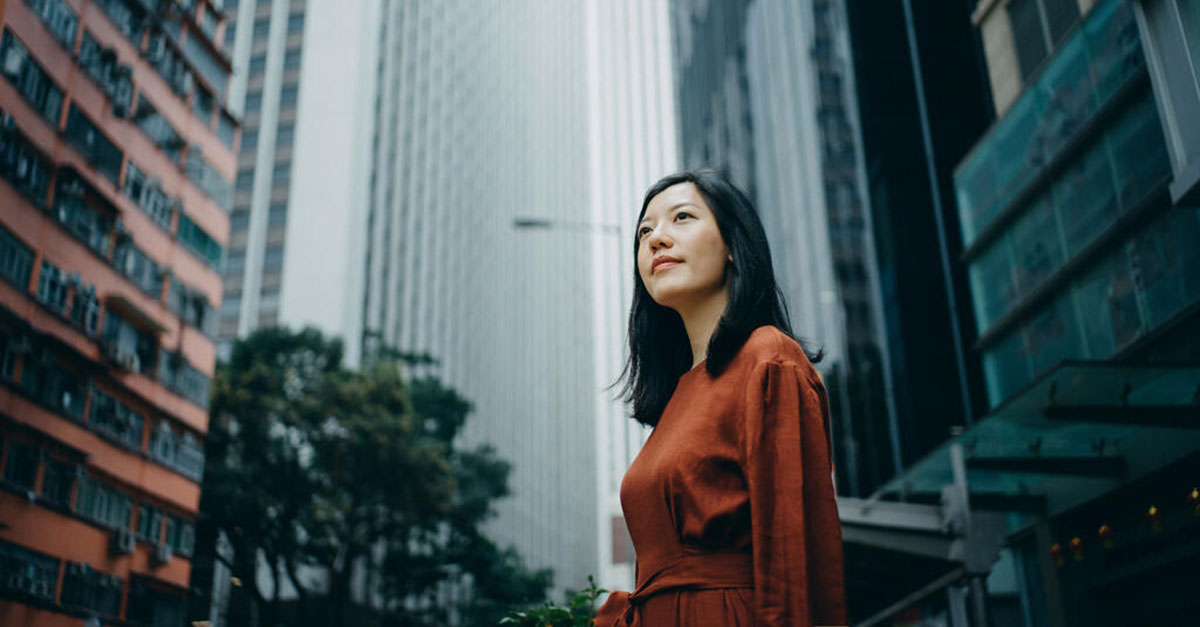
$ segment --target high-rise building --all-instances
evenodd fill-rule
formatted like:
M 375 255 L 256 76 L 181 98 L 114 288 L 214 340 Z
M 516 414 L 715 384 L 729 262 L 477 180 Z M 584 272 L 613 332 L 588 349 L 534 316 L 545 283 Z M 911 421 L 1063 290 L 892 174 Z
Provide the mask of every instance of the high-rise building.
M 218 6 L 209 1 L 13 0 L 2 4 L 3 31 L 0 48 L 0 356 L 0 624 L 52 626 L 119 622 L 132 625 L 182 623 L 200 492 L 210 379 L 215 365 L 215 312 L 221 297 L 221 266 L 227 230 L 238 122 L 227 106 L 230 62 L 217 43 L 225 26 Z
M 460 443 L 465 446 L 489 444 L 512 465 L 511 497 L 504 499 L 486 530 L 501 545 L 514 544 L 528 565 L 555 569 L 557 590 L 585 585 L 587 575 L 596 573 L 597 477 L 595 445 L 597 381 L 593 351 L 592 249 L 585 223 L 593 222 L 588 137 L 586 13 L 584 4 L 541 0 L 514 3 L 465 1 L 388 3 L 382 13 L 366 253 L 363 353 L 368 356 L 381 345 L 430 354 L 440 362 L 437 374 L 474 404 Z M 558 225 L 544 230 L 519 230 L 515 221 L 528 219 Z
M 768 235 L 778 280 L 788 303 L 794 332 L 826 355 L 816 366 L 824 375 L 834 401 L 834 441 L 839 493 L 863 494 L 898 471 L 899 439 L 890 383 L 888 349 L 881 310 L 875 234 L 868 200 L 849 35 L 841 3 L 821 0 L 800 3 L 762 0 L 717 3 L 677 0 L 673 5 L 680 152 L 686 167 L 720 167 L 753 198 Z
M 634 556 L 619 499 L 620 483 L 649 431 L 633 420 L 625 404 L 615 400 L 620 388 L 606 389 L 617 379 L 628 356 L 627 329 L 635 269 L 633 261 L 634 227 L 644 192 L 659 178 L 677 169 L 677 148 L 668 5 L 667 0 L 594 0 L 587 3 L 587 31 L 590 200 L 591 282 L 593 291 L 596 424 L 595 442 L 598 468 L 598 582 L 604 589 L 634 590 Z
M 232 18 L 224 43 L 232 57 L 236 75 L 231 88 L 233 106 L 245 116 L 233 202 L 224 298 L 219 325 L 219 352 L 226 358 L 234 340 L 262 326 L 279 324 L 298 329 L 310 325 L 345 340 L 347 365 L 358 365 L 362 316 L 363 267 L 374 86 L 380 4 L 376 2 L 347 3 L 330 0 L 226 0 L 225 11 Z
M 1195 112 L 1200 14 L 1187 2 L 1103 0 L 1012 0 L 976 3 L 971 18 L 980 32 L 995 121 L 959 161 L 952 175 L 962 252 L 955 257 L 967 272 L 972 314 L 958 321 L 971 340 L 964 348 L 983 363 L 984 407 L 961 433 L 913 463 L 879 490 L 876 501 L 842 508 L 849 535 L 892 550 L 892 556 L 873 555 L 875 581 L 855 620 L 883 623 L 898 616 L 966 626 L 986 617 L 989 623 L 1035 626 L 1190 624 L 1200 607 L 1194 596 L 1179 593 L 1200 586 L 1193 559 L 1200 546 L 1199 435 L 1195 432 L 1196 392 L 1200 385 L 1200 257 L 1194 244 L 1200 236 L 1200 213 L 1195 204 Z M 929 103 L 954 91 L 919 78 L 915 85 Z M 969 595 L 957 582 L 971 580 Z

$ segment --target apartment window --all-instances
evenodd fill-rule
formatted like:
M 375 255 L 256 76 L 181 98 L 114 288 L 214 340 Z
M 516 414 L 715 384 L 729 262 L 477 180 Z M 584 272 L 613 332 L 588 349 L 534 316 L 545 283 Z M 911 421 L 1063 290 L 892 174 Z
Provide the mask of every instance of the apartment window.
M 1013 0 L 1007 7 L 1022 79 L 1027 80 L 1062 40 L 1068 31 L 1080 18 L 1077 0 Z
M 70 464 L 47 458 L 44 463 L 44 473 L 41 492 L 44 499 L 61 507 L 68 508 L 74 487 L 77 472 L 75 466 Z
M 43 23 L 66 48 L 73 51 L 75 37 L 79 22 L 77 16 L 63 0 L 26 0 L 32 11 L 40 17 Z
M 287 30 L 289 34 L 302 32 L 304 22 L 304 14 L 296 14 L 290 15 L 288 19 Z
M 92 428 L 108 435 L 136 449 L 141 449 L 144 420 L 141 415 L 134 411 L 121 401 L 104 392 L 94 388 L 88 423 Z
M 170 41 L 171 36 L 160 30 L 150 35 L 145 53 L 146 60 L 152 65 L 181 99 L 186 100 L 194 83 L 194 78 L 191 71 L 181 56 Z M 168 26 L 178 26 L 168 22 Z
M 161 538 L 162 531 L 163 515 L 162 511 L 156 507 L 142 503 L 139 507 L 138 519 L 136 530 L 138 537 L 152 544 L 158 544 Z
M 285 53 L 284 62 L 284 67 L 285 71 L 299 68 L 301 59 L 301 49 L 290 49 Z
M 247 94 L 244 105 L 244 110 L 247 115 L 260 112 L 262 107 L 262 93 L 259 91 L 255 91 Z
M 87 475 L 79 478 L 79 486 L 75 511 L 80 514 L 108 527 L 128 529 L 133 509 L 132 500 L 126 495 L 115 489 Z
M 174 207 L 179 203 L 167 198 L 155 182 L 148 177 L 138 168 L 134 162 L 130 161 L 126 167 L 125 185 L 122 192 L 131 199 L 163 230 L 170 232 Z
M 249 222 L 250 214 L 248 210 L 241 210 L 235 209 L 231 215 L 230 222 L 230 233 L 247 230 L 249 226 Z M 239 187 L 240 189 L 241 178 L 239 175 Z
M 9 128 L 0 128 L 0 176 L 6 179 L 35 205 L 40 208 L 44 207 L 51 171 L 47 162 L 36 149 L 14 130 Z
M 37 290 L 37 299 L 57 314 L 66 315 L 68 292 L 67 276 L 60 268 L 43 259 Z
M 227 260 L 225 271 L 226 275 L 237 275 L 243 273 L 245 266 L 245 255 L 244 250 L 240 252 L 231 252 Z M 225 309 L 224 304 L 222 309 Z
M 95 168 L 116 186 L 123 156 L 116 145 L 109 140 L 73 103 L 69 108 L 65 133 L 66 137 Z
M 264 254 L 263 266 L 264 270 L 278 268 L 282 266 L 284 251 L 282 246 L 272 246 L 267 248 Z
M 126 320 L 118 313 L 110 309 L 105 317 L 103 336 L 106 351 L 110 351 L 108 358 L 116 362 L 122 367 L 132 371 L 147 374 L 153 373 L 157 348 L 154 334 L 141 329 Z
M 62 605 L 88 613 L 94 613 L 108 617 L 116 617 L 118 613 L 123 585 L 122 580 L 117 576 L 95 571 L 86 563 L 67 562 L 63 576 Z
M 32 447 L 18 441 L 10 440 L 8 444 L 7 462 L 5 466 L 4 481 L 8 484 L 17 488 L 32 491 L 34 487 L 38 464 L 38 451 Z
M 289 146 L 293 144 L 294 138 L 294 127 L 291 123 L 278 126 L 276 140 L 276 146 Z
M 101 5 L 111 20 L 133 45 L 137 46 L 141 41 L 143 17 L 140 8 L 135 11 L 136 4 L 130 5 L 127 0 L 96 0 L 97 4 Z
M 259 305 L 260 313 L 277 313 L 279 305 L 279 289 L 270 289 L 264 290 L 261 294 Z
M 230 211 L 232 204 L 234 190 L 232 181 L 226 179 L 215 170 L 204 158 L 200 150 L 193 148 L 188 154 L 184 170 L 189 180 L 210 196 L 212 200 L 226 212 Z
M 198 86 L 193 92 L 193 109 L 195 113 L 206 127 L 210 125 L 215 107 L 214 99 L 211 93 L 207 90 Z
M 268 217 L 268 226 L 271 227 L 280 226 L 286 224 L 287 212 L 287 206 L 282 204 L 271 205 Z
M 174 549 L 178 552 L 186 555 L 190 555 L 194 548 L 194 527 L 192 523 L 174 515 L 169 515 L 167 519 L 166 544 Z
M 8 594 L 33 597 L 47 603 L 53 603 L 59 567 L 59 560 L 0 540 L 0 573 L 4 573 L 6 577 L 0 578 L 0 591 Z
M 187 287 L 175 279 L 172 279 L 168 304 L 170 309 L 178 315 L 186 323 L 207 334 L 211 333 L 213 324 L 214 310 L 204 293 L 196 289 Z
M 26 246 L 14 235 L 0 225 L 0 277 L 17 287 L 23 292 L 27 290 L 31 276 L 34 257 L 32 250 Z
M 272 183 L 273 187 L 286 186 L 290 179 L 290 161 L 288 162 L 276 163 L 272 173 Z
M 94 286 L 87 284 L 80 284 L 75 289 L 74 296 L 72 300 L 71 321 L 89 337 L 95 337 L 98 330 L 98 324 L 100 309 L 100 304 Z
M 240 151 L 244 153 L 249 151 L 253 151 L 257 149 L 258 134 L 256 130 L 252 130 L 244 129 L 242 134 L 240 146 L 239 145 Z
M 207 408 L 211 391 L 211 380 L 185 360 L 181 353 L 168 351 L 163 349 L 160 361 L 159 380 L 171 390 L 200 407 Z M 181 447 L 176 449 L 175 467 L 186 474 L 195 473 L 194 479 L 199 480 L 203 465 L 203 453 L 192 439 L 195 450 L 188 449 L 188 435 L 177 443 Z M 199 454 L 199 460 L 191 459 L 195 454 Z M 186 461 L 180 461 L 180 455 L 187 457 Z M 205 332 L 211 335 L 211 329 L 206 328 Z M 207 319 L 212 320 L 214 316 L 209 315 Z
M 298 97 L 298 86 L 291 86 L 280 91 L 280 107 L 283 108 L 287 106 L 293 106 L 296 104 Z
M 125 65 L 118 65 L 116 53 L 110 48 L 102 48 L 89 31 L 84 29 L 78 57 L 79 64 L 108 97 L 112 102 L 114 116 L 125 118 L 131 109 L 133 90 L 132 79 L 132 68 Z
M 269 16 L 267 16 L 256 20 L 253 25 L 253 38 L 261 38 L 265 37 L 269 34 L 270 22 Z
M 137 125 L 147 137 L 167 155 L 172 162 L 178 162 L 181 154 L 181 150 L 185 142 L 165 118 L 142 96 L 139 101 L 135 118 Z
M 183 39 L 182 44 L 183 55 L 208 83 L 213 87 L 218 98 L 224 97 L 228 79 L 228 75 L 219 59 L 209 48 L 195 30 L 189 32 L 187 37 Z M 205 118 L 206 122 L 211 118 Z
M 17 90 L 56 130 L 63 102 L 63 92 L 52 81 L 47 73 L 35 63 L 25 46 L 15 39 L 9 30 L 5 29 L 0 40 L 0 56 L 3 60 L 3 64 L 0 68 L 4 75 Z
M 126 239 L 117 244 L 114 255 L 114 265 L 127 277 L 144 292 L 156 300 L 160 300 L 162 292 L 161 268 L 131 241 Z
M 247 169 L 240 172 L 237 177 L 236 184 L 237 191 L 249 191 L 253 189 L 254 175 L 254 169 Z
M 185 214 L 181 214 L 179 219 L 178 240 L 194 253 L 203 261 L 215 269 L 219 269 L 223 252 L 222 247 L 211 236 L 195 223 Z
M 222 111 L 218 117 L 217 136 L 228 148 L 232 149 L 234 144 L 234 139 L 237 126 L 237 123 L 229 114 Z
M 56 365 L 45 352 L 38 358 L 27 358 L 23 368 L 21 385 L 27 395 L 48 408 L 65 416 L 77 420 L 82 420 L 87 387 L 83 380 Z
M 154 458 L 194 479 L 198 480 L 204 476 L 204 449 L 192 434 L 178 434 L 164 419 L 155 428 L 154 436 L 150 443 L 150 453 Z
M 94 199 L 89 197 L 80 177 L 73 175 L 60 176 L 54 203 L 53 217 L 78 239 L 102 257 L 107 258 L 110 239 L 114 223 L 110 215 L 101 212 L 93 205 Z

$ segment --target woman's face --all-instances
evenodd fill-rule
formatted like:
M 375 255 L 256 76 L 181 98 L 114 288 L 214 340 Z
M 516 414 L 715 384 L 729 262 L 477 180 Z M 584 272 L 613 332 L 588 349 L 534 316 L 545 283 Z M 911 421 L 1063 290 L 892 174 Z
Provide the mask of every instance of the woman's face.
M 670 186 L 651 199 L 637 228 L 638 246 L 637 258 L 638 272 L 649 294 L 660 305 L 680 311 L 725 290 L 725 273 L 730 254 L 720 233 L 714 214 L 693 183 L 685 182 Z M 677 260 L 659 264 L 654 261 L 668 258 Z

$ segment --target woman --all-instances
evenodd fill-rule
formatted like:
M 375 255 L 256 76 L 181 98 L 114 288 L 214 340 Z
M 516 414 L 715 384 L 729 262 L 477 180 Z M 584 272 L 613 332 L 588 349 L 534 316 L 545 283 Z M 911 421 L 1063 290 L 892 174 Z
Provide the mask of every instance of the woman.
M 621 501 L 637 557 L 635 592 L 614 592 L 600 609 L 595 623 L 600 626 L 779 626 L 841 625 L 846 623 L 841 538 L 833 488 L 826 393 L 807 353 L 791 336 L 786 309 L 777 288 L 765 232 L 749 200 L 720 173 L 706 170 L 668 176 L 649 188 L 639 216 L 635 245 L 637 273 L 629 326 L 630 358 L 626 368 L 626 398 L 632 400 L 634 419 L 655 427 L 622 481 Z

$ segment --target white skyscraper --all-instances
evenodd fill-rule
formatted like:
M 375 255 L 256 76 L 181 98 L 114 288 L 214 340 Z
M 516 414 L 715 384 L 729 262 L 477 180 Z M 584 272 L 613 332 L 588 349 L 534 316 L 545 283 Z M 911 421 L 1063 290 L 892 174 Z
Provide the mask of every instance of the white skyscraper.
M 225 296 L 221 312 L 219 350 L 227 357 L 233 339 L 264 325 L 281 324 L 296 329 L 310 325 L 345 340 L 347 364 L 357 366 L 361 325 L 363 246 L 370 152 L 379 6 L 378 2 L 341 2 L 334 0 L 270 0 L 226 2 L 225 11 L 233 17 L 236 33 L 230 45 L 236 74 L 230 98 L 245 116 L 225 273 Z
M 596 387 L 595 392 L 598 511 L 598 582 L 602 588 L 631 590 L 634 585 L 634 558 L 619 500 L 620 481 L 649 432 L 631 419 L 625 403 L 614 400 L 621 388 L 604 389 L 618 377 L 628 354 L 626 334 L 634 274 L 633 254 L 634 228 L 643 194 L 657 179 L 677 169 L 675 105 L 671 69 L 671 46 L 667 0 L 594 0 L 587 3 L 587 35 L 591 196 L 589 221 L 602 227 L 592 229 L 592 270 Z
M 583 586 L 596 569 L 595 362 L 592 358 L 595 308 L 590 290 L 592 253 L 588 232 L 577 229 L 517 230 L 513 219 L 531 217 L 565 224 L 591 221 L 587 86 L 586 5 L 548 0 L 486 2 L 461 0 L 445 2 L 398 1 L 386 4 L 382 18 L 371 191 L 367 221 L 364 352 L 380 343 L 408 351 L 428 352 L 440 361 L 437 374 L 471 401 L 475 407 L 462 435 L 462 446 L 489 444 L 512 465 L 511 496 L 498 503 L 498 515 L 486 530 L 500 545 L 515 544 L 528 565 L 555 569 L 557 589 Z

